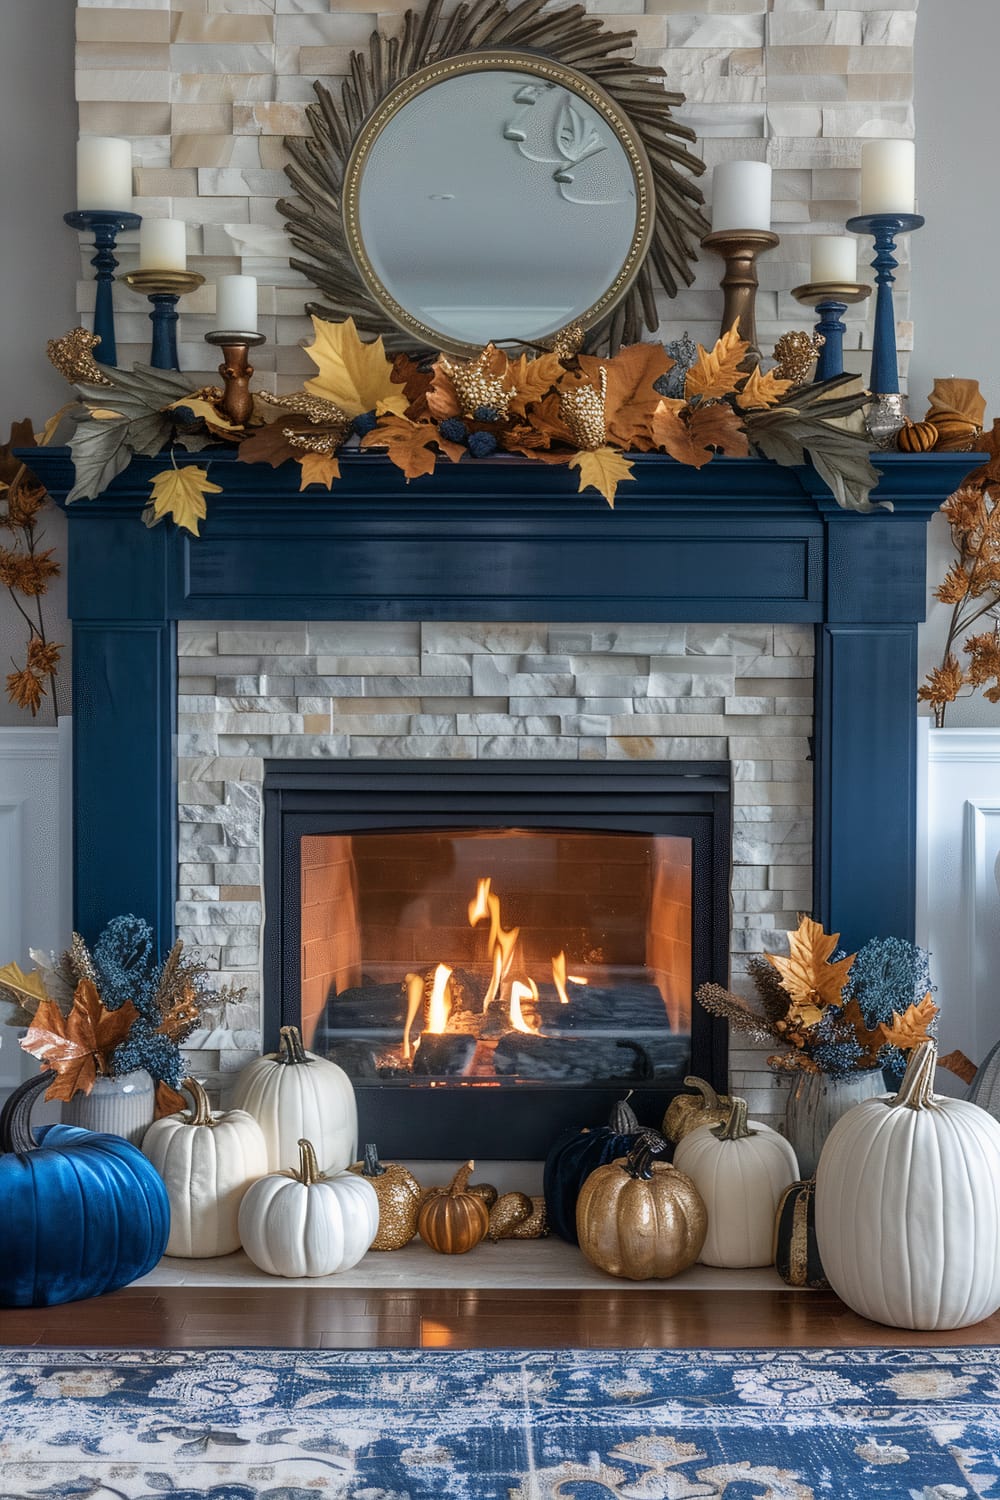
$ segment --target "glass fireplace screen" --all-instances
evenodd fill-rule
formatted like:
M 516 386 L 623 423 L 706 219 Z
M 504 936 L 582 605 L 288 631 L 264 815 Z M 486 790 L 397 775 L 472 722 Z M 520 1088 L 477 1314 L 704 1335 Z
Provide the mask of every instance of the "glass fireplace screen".
M 441 1087 L 656 1081 L 676 1085 L 689 1069 L 692 990 L 692 840 L 682 837 L 619 832 L 487 828 L 307 835 L 301 839 L 302 1022 L 307 1046 L 338 1061 L 354 1079 L 416 1081 Z

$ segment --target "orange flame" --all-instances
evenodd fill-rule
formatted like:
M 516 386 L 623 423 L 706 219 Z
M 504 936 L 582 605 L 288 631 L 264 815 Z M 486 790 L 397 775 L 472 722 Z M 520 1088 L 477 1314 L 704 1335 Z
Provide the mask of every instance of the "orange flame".
M 564 950 L 551 959 L 551 965 L 553 981 L 562 1004 L 569 1004 L 569 998 L 565 988 L 566 976 L 566 960 Z
M 480 877 L 477 884 L 476 898 L 468 905 L 468 918 L 470 926 L 474 927 L 490 914 L 489 904 L 491 881 L 490 877 Z
M 538 989 L 534 982 L 529 980 L 527 984 L 520 981 L 514 980 L 511 987 L 510 1006 L 510 1019 L 513 1029 L 531 1035 L 535 1034 L 535 1028 L 529 1025 L 522 1014 L 521 1005 L 522 1001 L 531 999 L 538 1000 Z
M 453 970 L 444 964 L 438 964 L 435 970 L 426 1023 L 424 1029 L 429 1032 L 439 1034 L 444 1033 L 450 1008 L 447 1002 L 447 986 Z

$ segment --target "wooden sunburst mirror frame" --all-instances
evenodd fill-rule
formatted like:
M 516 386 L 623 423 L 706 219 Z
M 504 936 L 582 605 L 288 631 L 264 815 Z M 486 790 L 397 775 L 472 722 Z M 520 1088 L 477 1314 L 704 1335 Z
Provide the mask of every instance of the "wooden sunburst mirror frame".
M 296 195 L 277 202 L 293 246 L 300 254 L 289 261 L 328 300 L 306 302 L 306 312 L 333 322 L 352 316 L 360 330 L 383 337 L 389 349 L 429 347 L 416 322 L 408 329 L 387 308 L 359 267 L 354 253 L 345 190 L 346 171 L 359 141 L 380 105 L 414 73 L 463 54 L 529 52 L 575 71 L 611 100 L 647 164 L 652 198 L 652 223 L 626 287 L 607 312 L 599 307 L 586 333 L 587 347 L 615 351 L 659 327 L 656 291 L 675 296 L 681 284 L 691 285 L 700 242 L 710 226 L 699 209 L 705 198 L 694 180 L 706 167 L 688 148 L 696 133 L 672 116 L 685 97 L 662 86 L 663 71 L 620 55 L 634 39 L 635 31 L 612 32 L 579 5 L 543 14 L 544 1 L 474 0 L 442 21 L 442 0 L 431 0 L 423 12 L 407 11 L 398 38 L 372 34 L 367 53 L 353 52 L 338 102 L 323 84 L 315 82 L 316 101 L 307 107 L 310 135 L 285 139 L 291 160 L 284 170 Z

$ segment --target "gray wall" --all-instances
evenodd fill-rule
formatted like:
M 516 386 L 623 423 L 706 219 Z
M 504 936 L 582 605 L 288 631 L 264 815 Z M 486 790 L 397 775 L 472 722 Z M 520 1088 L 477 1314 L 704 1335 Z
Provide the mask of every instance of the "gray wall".
M 990 0 L 921 0 L 916 39 L 916 106 L 920 207 L 929 222 L 913 241 L 913 314 L 917 345 L 910 365 L 913 414 L 920 415 L 935 375 L 978 376 L 992 414 L 1000 414 L 1000 366 L 984 273 L 1000 235 L 1000 205 L 993 187 L 995 144 L 1000 118 L 994 63 L 1000 49 L 1000 3 Z M 66 398 L 66 387 L 44 359 L 45 340 L 75 325 L 76 240 L 60 219 L 74 201 L 76 114 L 73 70 L 74 0 L 2 0 L 0 7 L 0 135 L 5 143 L 2 178 L 4 210 L 0 222 L 4 290 L 0 305 L 0 424 L 28 414 L 38 425 Z M 948 722 L 957 726 L 1000 723 L 1000 709 L 977 697 L 950 709 Z M 24 650 L 14 607 L 4 594 L 0 598 L 0 662 Z M 933 603 L 922 651 L 925 666 L 939 658 L 947 611 Z M 946 528 L 937 520 L 932 531 L 930 582 L 942 576 L 950 552 Z M 0 693 L 0 724 L 28 722 Z M 46 601 L 50 621 L 64 613 L 58 584 Z M 48 542 L 62 540 L 59 516 L 47 519 Z M 691 0 L 691 13 L 705 9 L 704 0 Z M 53 633 L 66 639 L 64 622 Z
M 37 429 L 72 394 L 66 383 L 46 360 L 45 343 L 76 325 L 75 295 L 79 264 L 76 235 L 62 223 L 62 214 L 75 206 L 74 12 L 76 0 L 2 0 L 0 7 L 0 138 L 3 142 L 0 247 L 3 289 L 0 299 L 0 431 L 6 440 L 11 421 L 29 416 Z M 10 667 L 10 658 L 23 662 L 26 630 L 5 590 L 0 593 L 0 684 Z M 56 580 L 43 602 L 51 639 L 67 642 L 64 579 Z M 64 553 L 65 526 L 60 512 L 53 510 L 44 517 L 45 543 Z M 5 691 L 0 691 L 0 725 L 31 723 L 30 717 L 7 702 Z M 59 684 L 61 711 L 69 707 L 68 659 Z M 37 722 L 52 723 L 51 705 L 44 703 Z

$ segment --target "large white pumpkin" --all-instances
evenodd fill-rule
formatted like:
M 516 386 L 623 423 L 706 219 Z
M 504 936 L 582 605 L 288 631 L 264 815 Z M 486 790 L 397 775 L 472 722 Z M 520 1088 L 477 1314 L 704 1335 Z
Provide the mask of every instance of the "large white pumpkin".
M 213 1116 L 205 1090 L 197 1080 L 189 1078 L 180 1086 L 193 1100 L 193 1109 L 156 1120 L 145 1132 L 141 1148 L 165 1183 L 170 1206 L 170 1232 L 165 1254 L 189 1258 L 206 1258 L 229 1254 L 239 1249 L 238 1210 L 246 1189 L 269 1169 L 267 1149 L 261 1128 L 252 1116 L 238 1109 Z
M 772 1264 L 775 1215 L 779 1201 L 786 1188 L 800 1176 L 794 1150 L 786 1139 L 765 1124 L 747 1119 L 747 1101 L 734 1096 L 728 1120 L 724 1124 L 699 1126 L 677 1143 L 673 1164 L 693 1180 L 707 1208 L 708 1231 L 699 1260 L 703 1264 L 731 1268 L 741 1268 Z
M 265 1176 L 247 1191 L 239 1210 L 239 1228 L 244 1249 L 253 1263 L 268 1274 L 290 1277 L 323 1276 L 350 1269 L 362 1258 L 377 1234 L 379 1218 L 378 1197 L 370 1182 L 348 1171 L 327 1175 L 320 1173 L 312 1144 L 305 1138 L 299 1142 L 300 1164 L 298 1170 Z
M 981 1321 L 1000 1307 L 1000 1124 L 975 1104 L 932 1094 L 937 1047 L 929 1041 L 913 1051 L 898 1094 L 864 1101 L 841 1118 L 826 1140 L 817 1169 L 816 1226 L 818 1248 L 827 1279 L 844 1302 L 860 1315 L 895 1327 L 930 1330 L 960 1328 Z
M 356 1159 L 358 1127 L 356 1102 L 350 1078 L 337 1064 L 305 1050 L 297 1027 L 282 1027 L 280 1035 L 280 1051 L 253 1061 L 240 1073 L 233 1096 L 233 1105 L 254 1115 L 263 1130 L 268 1149 L 268 1171 L 294 1167 L 298 1159 L 298 1141 L 304 1137 L 312 1141 L 323 1171 L 341 1171 Z

